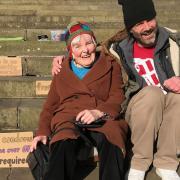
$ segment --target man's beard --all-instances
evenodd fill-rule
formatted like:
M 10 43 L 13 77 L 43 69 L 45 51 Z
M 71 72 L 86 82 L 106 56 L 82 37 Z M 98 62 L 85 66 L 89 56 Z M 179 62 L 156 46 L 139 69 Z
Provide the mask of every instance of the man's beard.
M 158 28 L 157 27 L 155 28 L 152 29 L 152 28 L 148 30 L 143 32 L 139 35 L 134 34 L 134 36 L 137 42 L 144 47 L 151 47 L 155 46 L 157 37 L 157 30 Z M 149 38 L 151 39 L 146 39 L 145 36 L 148 36 L 148 35 L 153 36 Z M 143 37 L 144 36 L 144 39 Z

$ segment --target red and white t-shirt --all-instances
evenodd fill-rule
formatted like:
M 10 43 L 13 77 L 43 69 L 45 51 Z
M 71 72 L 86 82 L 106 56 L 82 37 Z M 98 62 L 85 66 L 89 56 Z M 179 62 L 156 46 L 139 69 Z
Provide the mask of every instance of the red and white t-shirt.
M 154 54 L 154 52 L 155 48 L 148 48 L 140 47 L 135 41 L 134 46 L 134 51 L 133 55 L 134 59 L 134 66 L 140 76 L 144 78 L 144 79 L 147 84 L 147 85 L 151 85 L 159 87 L 163 90 L 163 88 L 160 83 L 158 76 L 155 69 L 154 62 L 154 58 L 153 60 Z

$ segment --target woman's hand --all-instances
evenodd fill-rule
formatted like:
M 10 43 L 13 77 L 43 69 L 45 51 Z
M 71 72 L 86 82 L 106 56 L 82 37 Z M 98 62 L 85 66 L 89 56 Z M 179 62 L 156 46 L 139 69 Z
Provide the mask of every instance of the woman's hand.
M 95 109 L 96 110 L 84 110 L 79 113 L 78 114 L 76 117 L 76 121 L 80 121 L 85 124 L 90 124 L 94 121 L 98 119 L 104 115 L 104 113 L 100 111 Z
M 34 152 L 32 151 L 35 150 L 37 148 L 37 144 L 38 142 L 42 142 L 44 144 L 48 143 L 47 142 L 47 136 L 38 136 L 34 138 L 31 145 L 30 150 L 30 152 Z
M 51 72 L 53 76 L 58 74 L 60 71 L 60 69 L 63 67 L 61 65 L 65 57 L 66 56 L 58 56 L 53 59 L 52 67 L 52 71 Z
M 165 80 L 163 85 L 168 89 L 175 93 L 180 93 L 180 77 L 177 77 L 175 76 L 169 79 Z

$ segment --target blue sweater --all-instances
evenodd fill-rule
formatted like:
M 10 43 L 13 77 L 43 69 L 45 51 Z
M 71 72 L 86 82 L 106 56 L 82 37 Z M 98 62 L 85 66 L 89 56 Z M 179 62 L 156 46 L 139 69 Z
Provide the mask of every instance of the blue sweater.
M 71 67 L 71 68 L 74 73 L 78 78 L 82 80 L 84 77 L 90 70 L 92 66 L 90 67 L 77 67 L 74 62 L 75 61 L 71 60 L 71 65 L 70 63 Z

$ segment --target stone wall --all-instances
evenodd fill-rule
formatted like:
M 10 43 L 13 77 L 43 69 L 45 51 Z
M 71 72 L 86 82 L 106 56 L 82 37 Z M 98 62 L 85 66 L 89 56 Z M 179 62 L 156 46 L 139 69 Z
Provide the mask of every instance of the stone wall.
M 68 23 L 74 20 L 83 20 L 89 22 L 97 37 L 98 41 L 102 41 L 108 38 L 124 26 L 122 16 L 121 7 L 117 5 L 117 0 L 34 0 L 0 0 L 0 84 L 0 131 L 32 130 L 36 129 L 40 111 L 45 100 L 51 78 L 51 65 L 53 56 L 64 54 L 66 50 L 64 42 L 60 42 L 50 41 L 51 30 L 64 29 Z M 180 0 L 154 0 L 157 11 L 157 18 L 160 25 L 180 30 Z M 27 169 L 13 169 L 9 179 L 28 180 L 32 180 L 32 177 Z M 9 169 L 0 169 L 1 179 L 3 180 L 7 179 Z M 21 57 L 21 65 L 16 64 L 12 66 L 11 62 L 15 56 Z M 48 41 L 38 41 L 38 35 L 44 35 L 44 34 L 48 36 Z M 90 176 L 86 178 L 88 180 L 93 179 L 97 179 L 97 168 Z M 158 180 L 157 176 L 151 172 L 148 175 L 149 180 Z M 13 70 L 15 72 L 17 68 L 22 68 L 21 74 L 12 74 Z M 4 56 L 10 56 L 10 60 L 3 60 Z

